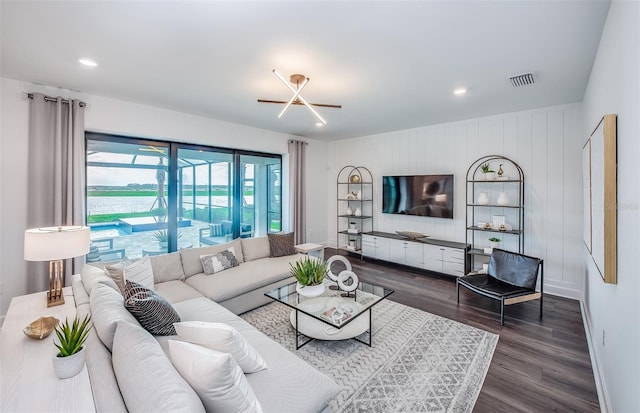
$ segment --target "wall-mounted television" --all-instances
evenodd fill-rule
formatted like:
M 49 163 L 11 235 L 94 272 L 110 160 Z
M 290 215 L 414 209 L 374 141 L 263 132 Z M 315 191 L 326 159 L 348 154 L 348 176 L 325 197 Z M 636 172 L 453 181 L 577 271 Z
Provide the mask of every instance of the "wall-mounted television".
M 453 175 L 413 175 L 409 176 L 383 176 L 383 200 L 382 205 L 383 213 L 411 215 L 445 218 L 453 219 L 453 205 L 454 183 Z

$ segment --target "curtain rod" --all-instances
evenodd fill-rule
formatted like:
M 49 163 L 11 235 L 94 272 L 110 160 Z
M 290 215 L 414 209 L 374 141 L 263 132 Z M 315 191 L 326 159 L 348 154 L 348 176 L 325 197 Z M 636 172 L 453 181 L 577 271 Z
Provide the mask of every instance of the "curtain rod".
M 57 102 L 57 98 L 56 97 L 46 96 L 45 94 L 44 98 L 45 102 Z M 31 99 L 35 98 L 33 93 L 27 93 L 27 98 Z M 62 103 L 67 104 L 71 103 L 69 99 L 62 99 Z M 79 104 L 80 107 L 85 107 L 87 103 L 80 101 Z

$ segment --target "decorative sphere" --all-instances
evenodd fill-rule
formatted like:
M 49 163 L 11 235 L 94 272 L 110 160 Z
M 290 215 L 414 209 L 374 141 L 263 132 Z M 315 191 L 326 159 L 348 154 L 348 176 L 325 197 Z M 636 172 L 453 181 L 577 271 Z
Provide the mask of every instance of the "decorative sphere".
M 354 184 L 356 184 L 360 183 L 360 176 L 355 174 L 350 176 L 350 182 Z

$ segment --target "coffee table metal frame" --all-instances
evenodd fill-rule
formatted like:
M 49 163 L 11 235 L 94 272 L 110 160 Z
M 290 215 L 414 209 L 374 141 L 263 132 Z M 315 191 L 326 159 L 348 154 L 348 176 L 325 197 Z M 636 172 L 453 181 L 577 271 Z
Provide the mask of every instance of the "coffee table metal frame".
M 299 313 L 303 314 L 337 329 L 342 329 L 366 312 L 369 312 L 369 318 L 368 329 L 352 339 L 372 347 L 372 334 L 371 330 L 372 314 L 372 310 L 375 305 L 392 294 L 395 290 L 367 282 L 360 281 L 357 289 L 349 294 L 343 291 L 330 289 L 327 284 L 325 291 L 320 297 L 343 297 L 350 298 L 362 305 L 362 308 L 355 314 L 344 322 L 337 324 L 317 315 L 299 308 L 298 304 L 307 299 L 296 292 L 296 283 L 291 283 L 267 292 L 264 295 L 295 310 L 295 318 L 296 350 L 316 339 L 300 333 L 299 326 Z M 364 341 L 358 337 L 366 333 L 368 336 L 368 341 Z M 306 341 L 300 342 L 300 336 L 307 337 Z M 366 300 L 365 302 L 358 301 L 359 297 Z

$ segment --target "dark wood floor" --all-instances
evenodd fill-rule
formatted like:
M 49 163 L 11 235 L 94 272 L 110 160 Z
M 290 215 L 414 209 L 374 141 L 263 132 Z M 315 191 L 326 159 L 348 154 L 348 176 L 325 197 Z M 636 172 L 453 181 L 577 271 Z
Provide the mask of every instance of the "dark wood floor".
M 516 412 L 520 411 L 539 412 L 588 412 L 599 411 L 599 407 L 579 302 L 545 294 L 543 320 L 539 319 L 539 300 L 505 307 L 505 325 L 501 327 L 499 317 L 499 302 L 477 295 L 464 289 L 460 290 L 460 304 L 456 306 L 456 286 L 454 278 L 421 272 L 388 264 L 382 264 L 350 257 L 355 273 L 362 279 L 392 288 L 396 291 L 388 299 L 495 333 L 500 336 L 488 373 L 474 409 L 475 412 Z M 334 255 L 335 250 L 326 248 L 326 256 Z

